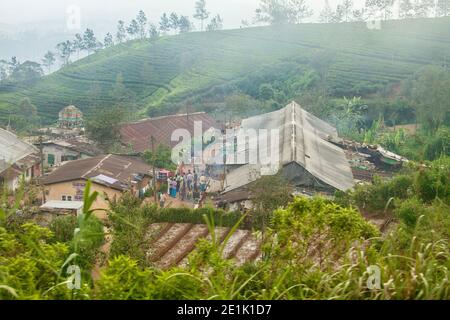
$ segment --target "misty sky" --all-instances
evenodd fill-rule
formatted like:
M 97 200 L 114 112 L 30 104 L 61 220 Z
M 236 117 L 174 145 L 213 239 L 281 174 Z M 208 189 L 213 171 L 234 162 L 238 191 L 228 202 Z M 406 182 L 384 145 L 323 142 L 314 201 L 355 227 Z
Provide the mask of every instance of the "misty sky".
M 83 22 L 87 23 L 96 20 L 102 20 L 115 21 L 119 19 L 123 19 L 128 20 L 135 16 L 139 9 L 143 9 L 151 20 L 156 23 L 163 12 L 176 12 L 183 15 L 193 16 L 195 0 L 75 0 L 1 0 L 0 5 L 0 23 L 15 25 L 43 21 L 62 21 L 66 20 L 67 10 L 71 5 L 77 5 L 81 10 L 81 19 L 82 27 L 84 27 Z M 258 5 L 259 0 L 207 0 L 207 9 L 213 14 L 219 13 L 224 20 L 225 28 L 236 28 L 240 26 L 243 19 L 251 21 L 254 15 L 254 12 Z M 308 0 L 309 4 L 317 14 L 321 9 L 325 0 Z M 329 0 L 330 5 L 335 6 L 341 0 Z M 363 4 L 365 0 L 354 0 L 355 4 L 359 6 Z

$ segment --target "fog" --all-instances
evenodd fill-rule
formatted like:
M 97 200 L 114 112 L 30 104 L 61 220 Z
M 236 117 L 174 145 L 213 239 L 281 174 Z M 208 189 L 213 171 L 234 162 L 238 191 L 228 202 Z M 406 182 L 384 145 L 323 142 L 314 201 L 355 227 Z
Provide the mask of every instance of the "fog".
M 64 22 L 67 18 L 67 10 L 72 6 L 80 7 L 82 27 L 92 24 L 95 20 L 106 21 L 115 21 L 119 19 L 123 19 L 127 20 L 135 16 L 137 12 L 141 9 L 145 11 L 151 21 L 157 22 L 163 12 L 175 12 L 192 17 L 194 10 L 195 0 L 107 0 L 2 0 L 0 3 L 0 23 L 18 26 L 25 24 L 48 21 L 60 21 L 62 29 L 64 26 Z M 258 6 L 259 0 L 207 0 L 207 9 L 214 15 L 218 13 L 224 18 L 224 28 L 238 28 L 244 19 L 249 21 L 253 18 L 255 10 Z M 307 4 L 318 14 L 323 6 L 325 0 L 309 0 Z M 330 6 L 336 6 L 341 0 L 329 0 Z M 355 5 L 358 6 L 363 4 L 365 0 L 355 0 Z

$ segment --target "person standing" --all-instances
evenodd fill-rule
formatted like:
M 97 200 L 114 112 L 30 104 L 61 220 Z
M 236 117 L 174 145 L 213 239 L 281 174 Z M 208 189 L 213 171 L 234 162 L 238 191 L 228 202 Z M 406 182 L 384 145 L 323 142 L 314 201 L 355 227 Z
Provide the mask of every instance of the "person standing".
M 194 170 L 193 180 L 194 184 L 194 190 L 197 191 L 198 185 L 198 172 L 197 174 L 196 170 Z
M 193 191 L 192 190 L 193 178 L 193 176 L 190 170 L 189 170 L 186 179 L 187 177 L 187 187 L 189 192 Z
M 160 208 L 164 208 L 166 200 L 166 194 L 162 193 L 160 193 L 160 198 L 159 200 L 160 204 Z

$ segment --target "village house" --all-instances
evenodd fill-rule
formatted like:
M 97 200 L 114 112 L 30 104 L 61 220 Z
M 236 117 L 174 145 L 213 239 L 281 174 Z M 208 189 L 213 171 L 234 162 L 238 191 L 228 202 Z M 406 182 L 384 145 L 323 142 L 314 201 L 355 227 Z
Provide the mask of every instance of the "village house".
M 40 165 L 41 159 L 39 151 L 36 147 L 21 140 L 14 134 L 6 130 L 0 128 L 0 185 L 2 186 L 6 185 L 9 190 L 16 190 L 19 186 L 22 179 L 26 182 L 32 181 L 32 179 L 41 175 Z
M 222 195 L 217 199 L 230 203 L 247 201 L 251 196 L 248 191 L 249 185 L 265 175 L 281 174 L 299 193 L 312 194 L 319 192 L 331 194 L 338 190 L 345 191 L 352 188 L 355 183 L 350 165 L 343 149 L 333 143 L 341 140 L 338 136 L 336 128 L 307 112 L 296 103 L 292 102 L 284 108 L 270 113 L 260 115 L 243 120 L 239 129 L 246 130 L 256 130 L 267 129 L 269 132 L 274 129 L 279 133 L 278 163 L 272 164 L 270 168 L 264 166 L 259 163 L 249 163 L 251 141 L 247 144 L 236 147 L 235 154 L 227 155 L 227 163 L 234 163 L 227 168 Z M 271 149 L 262 152 L 270 155 Z M 237 159 L 242 159 L 240 163 Z
M 65 162 L 88 158 L 102 154 L 101 151 L 95 146 L 93 142 L 89 141 L 83 137 L 78 137 L 62 140 L 51 140 L 43 142 L 42 147 L 44 156 L 44 165 L 47 167 L 54 167 L 59 166 Z M 38 148 L 42 145 L 40 143 L 35 144 Z
M 162 145 L 173 147 L 178 144 L 178 141 L 171 141 L 172 133 L 178 129 L 183 129 L 188 131 L 193 138 L 194 134 L 194 122 L 202 122 L 202 134 L 212 128 L 219 128 L 215 120 L 210 116 L 202 111 L 198 113 L 180 115 L 174 115 L 145 119 L 140 121 L 124 124 L 121 129 L 121 134 L 122 144 L 126 147 L 130 146 L 133 152 L 142 153 L 151 149 L 151 138 L 153 137 L 155 146 Z
M 100 193 L 99 197 L 91 209 L 108 209 L 109 205 L 107 200 L 119 199 L 125 191 L 130 192 L 137 197 L 143 197 L 146 191 L 150 188 L 152 180 L 151 173 L 151 167 L 137 157 L 115 155 L 109 154 L 85 159 L 68 162 L 60 167 L 56 168 L 53 172 L 44 178 L 42 182 L 45 188 L 46 201 L 74 201 L 78 202 L 83 201 L 84 190 L 89 179 L 92 183 L 92 188 L 91 192 L 96 191 Z M 100 218 L 106 218 L 106 212 L 97 210 L 96 215 Z M 50 207 L 47 203 L 45 207 Z

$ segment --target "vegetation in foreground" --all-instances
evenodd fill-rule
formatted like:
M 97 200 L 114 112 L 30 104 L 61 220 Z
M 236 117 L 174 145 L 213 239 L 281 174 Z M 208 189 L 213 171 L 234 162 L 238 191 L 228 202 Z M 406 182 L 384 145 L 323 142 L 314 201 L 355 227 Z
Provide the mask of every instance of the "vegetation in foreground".
M 450 198 L 449 183 L 450 163 L 447 157 L 424 166 L 416 166 L 390 181 L 379 181 L 373 185 L 358 187 L 353 193 L 338 195 L 335 201 L 320 198 L 308 199 L 300 197 L 274 211 L 267 220 L 267 228 L 254 231 L 264 233 L 261 260 L 237 268 L 232 261 L 222 259 L 223 244 L 214 241 L 202 240 L 189 258 L 190 264 L 185 268 L 176 267 L 165 271 L 155 268 L 142 257 L 142 235 L 149 223 L 161 221 L 163 214 L 153 207 L 145 206 L 130 197 L 112 205 L 110 213 L 113 241 L 108 264 L 102 271 L 99 279 L 93 281 L 89 272 L 82 272 L 82 284 L 80 290 L 71 290 L 66 285 L 74 280 L 67 273 L 67 268 L 75 262 L 88 271 L 104 236 L 91 240 L 99 231 L 88 207 L 95 195 L 90 196 L 72 237 L 73 218 L 55 220 L 50 230 L 30 223 L 10 223 L 12 209 L 2 204 L 0 234 L 0 299 L 450 299 L 449 271 L 450 267 Z M 374 212 L 381 209 L 383 213 L 392 217 L 393 222 L 383 234 L 363 218 L 358 208 Z M 211 231 L 219 215 L 212 210 L 201 211 Z M 191 212 L 192 222 L 198 223 L 199 212 Z M 380 276 L 379 288 L 375 277 L 377 269 Z M 80 251 L 81 243 L 87 244 Z M 175 211 L 171 218 L 177 219 Z M 238 227 L 244 217 L 233 228 Z

